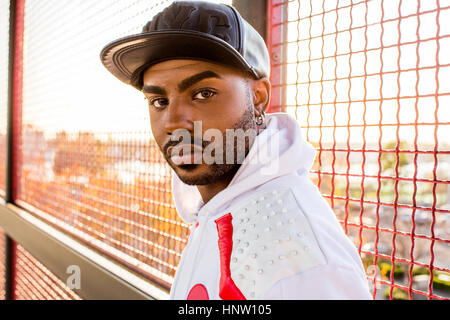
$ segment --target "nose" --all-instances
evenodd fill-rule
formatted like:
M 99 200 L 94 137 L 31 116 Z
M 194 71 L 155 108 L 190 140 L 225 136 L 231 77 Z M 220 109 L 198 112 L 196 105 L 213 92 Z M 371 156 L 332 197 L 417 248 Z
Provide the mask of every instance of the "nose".
M 192 134 L 194 129 L 194 125 L 192 115 L 192 109 L 190 105 L 186 102 L 181 99 L 177 98 L 173 98 L 167 107 L 164 119 L 164 128 L 167 134 L 170 135 L 177 129 L 183 129 L 187 130 Z

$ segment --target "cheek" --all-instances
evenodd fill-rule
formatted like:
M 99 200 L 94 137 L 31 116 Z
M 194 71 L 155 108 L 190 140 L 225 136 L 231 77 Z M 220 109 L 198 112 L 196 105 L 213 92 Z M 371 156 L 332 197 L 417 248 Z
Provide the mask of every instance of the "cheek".
M 154 133 L 159 131 L 162 130 L 164 121 L 163 120 L 164 116 L 164 112 L 159 111 L 159 112 L 154 110 L 153 108 L 149 107 L 148 110 L 149 110 L 148 115 L 149 113 L 150 126 L 151 124 L 152 131 L 154 131 Z
M 162 147 L 164 147 L 160 144 L 163 142 L 162 135 L 163 137 L 163 126 L 162 128 L 163 121 L 161 121 L 156 117 L 154 115 L 150 114 L 150 126 L 154 139 L 159 146 Z
M 236 93 L 232 93 L 224 95 L 219 100 L 214 109 L 216 111 L 211 114 L 216 120 L 218 122 L 223 124 L 225 128 L 229 128 L 235 124 L 244 114 L 248 106 L 248 102 L 244 95 L 241 95 L 238 90 Z

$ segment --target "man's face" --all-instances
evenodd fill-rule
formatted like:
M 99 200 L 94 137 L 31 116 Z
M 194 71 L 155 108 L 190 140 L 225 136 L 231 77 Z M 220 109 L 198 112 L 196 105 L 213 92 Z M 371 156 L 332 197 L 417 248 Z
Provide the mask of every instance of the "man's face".
M 194 60 L 169 60 L 152 66 L 143 75 L 143 92 L 148 100 L 151 126 L 154 137 L 165 158 L 182 181 L 187 184 L 196 185 L 205 185 L 218 181 L 237 169 L 242 160 L 237 158 L 239 148 L 247 156 L 252 143 L 251 139 L 244 144 L 233 141 L 226 141 L 226 129 L 256 130 L 254 108 L 246 76 L 233 68 L 207 62 Z M 188 157 L 188 153 L 173 157 L 174 146 L 179 146 L 187 142 L 173 138 L 180 129 L 189 133 L 191 138 L 189 149 L 194 152 L 203 151 L 212 141 L 202 139 L 204 132 L 214 128 L 222 133 L 223 141 L 215 143 L 220 149 L 219 153 L 225 157 L 227 147 L 233 149 L 235 159 L 232 163 L 224 158 L 220 163 L 207 164 L 202 160 L 200 164 L 193 164 L 193 155 Z M 201 132 L 197 132 L 194 138 L 194 122 L 199 123 L 201 120 Z M 191 158 L 191 162 L 185 160 Z

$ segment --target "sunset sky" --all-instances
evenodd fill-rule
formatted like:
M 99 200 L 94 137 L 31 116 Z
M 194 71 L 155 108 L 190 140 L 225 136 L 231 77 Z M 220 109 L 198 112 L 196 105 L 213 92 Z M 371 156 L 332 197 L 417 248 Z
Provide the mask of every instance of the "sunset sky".
M 338 142 L 346 142 L 348 137 L 348 110 L 350 106 L 350 124 L 357 126 L 350 129 L 350 141 L 361 141 L 364 119 L 368 126 L 365 131 L 366 142 L 377 142 L 379 137 L 380 107 L 383 115 L 383 140 L 393 140 L 397 130 L 397 96 L 410 98 L 400 100 L 400 124 L 414 124 L 416 102 L 419 111 L 418 122 L 424 124 L 419 127 L 419 143 L 434 143 L 435 115 L 436 105 L 434 95 L 436 91 L 436 54 L 437 44 L 436 3 L 432 1 L 420 1 L 419 56 L 419 68 L 431 68 L 419 70 L 419 82 L 416 77 L 417 6 L 415 1 L 403 1 L 401 9 L 400 41 L 407 44 L 401 46 L 400 70 L 409 70 L 400 74 L 400 92 L 397 85 L 398 73 L 388 73 L 398 69 L 398 49 L 395 45 L 398 41 L 398 1 L 384 1 L 384 22 L 383 51 L 379 50 L 381 33 L 381 0 L 368 1 L 367 30 L 365 26 L 365 3 L 356 4 L 350 12 L 347 1 L 340 0 L 339 19 L 336 27 L 336 1 L 325 1 L 326 7 L 322 8 L 320 2 L 301 2 L 300 10 L 295 1 L 288 5 L 288 24 L 286 105 L 288 112 L 296 117 L 301 125 L 319 126 L 322 120 L 322 141 L 332 141 L 334 120 L 336 123 L 335 137 Z M 140 32 L 142 26 L 168 3 L 158 2 L 150 11 L 146 0 L 135 1 L 132 7 L 128 1 L 116 1 L 114 6 L 107 0 L 93 2 L 60 0 L 27 0 L 25 27 L 23 122 L 45 131 L 48 137 L 59 131 L 134 132 L 150 131 L 147 107 L 142 94 L 113 77 L 101 64 L 99 54 L 104 45 L 117 38 Z M 439 53 L 439 95 L 438 119 L 441 124 L 438 130 L 438 139 L 442 144 L 450 135 L 450 22 L 450 1 L 441 1 Z M 413 141 L 415 133 L 413 125 L 400 126 L 399 134 L 401 139 Z M 311 141 L 317 141 L 320 133 L 318 128 L 302 129 Z M 383 104 L 379 104 L 381 62 L 383 63 L 382 90 Z M 351 58 L 348 54 L 350 42 L 349 26 L 355 28 L 351 34 Z M 8 57 L 2 49 L 0 60 L 3 65 Z M 1 72 L 0 81 L 3 88 L 6 82 L 6 76 Z M 0 41 L 5 42 L 8 35 L 1 31 Z M 366 103 L 365 119 L 363 98 L 376 100 Z M 8 25 L 3 13 L 0 22 L 3 26 Z M 329 12 L 324 15 L 315 15 L 324 9 Z M 357 77 L 352 79 L 349 88 L 349 74 Z M 2 90 L 0 99 L 5 99 L 5 91 Z M 364 49 L 368 49 L 366 66 Z M 416 100 L 416 89 L 419 96 L 427 95 Z M 344 103 L 350 98 L 353 104 Z

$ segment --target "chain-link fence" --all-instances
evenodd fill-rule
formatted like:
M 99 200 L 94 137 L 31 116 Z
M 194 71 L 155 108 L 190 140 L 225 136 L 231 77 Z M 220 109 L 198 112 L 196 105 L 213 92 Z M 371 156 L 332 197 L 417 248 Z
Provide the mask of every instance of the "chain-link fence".
M 273 111 L 283 111 L 295 115 L 307 138 L 319 151 L 311 176 L 329 202 L 346 232 L 354 242 L 363 259 L 373 290 L 373 298 L 436 298 L 449 297 L 450 191 L 449 179 L 450 165 L 450 111 L 448 107 L 450 96 L 450 61 L 448 53 L 450 46 L 450 3 L 446 1 L 385 1 L 379 0 L 289 1 L 271 0 L 270 5 L 270 45 L 272 56 L 272 83 L 274 90 Z
M 272 112 L 281 111 L 294 114 L 306 137 L 317 148 L 318 153 L 311 177 L 328 200 L 346 232 L 354 242 L 363 260 L 375 299 L 440 299 L 450 297 L 450 186 L 449 182 L 450 162 L 450 112 L 447 106 L 450 101 L 450 58 L 450 1 L 352 0 L 294 1 L 268 0 L 268 42 L 272 63 Z M 151 135 L 147 106 L 141 94 L 110 75 L 100 63 L 99 54 L 105 44 L 119 37 L 140 32 L 142 26 L 171 1 L 83 1 L 17 0 L 19 11 L 16 43 L 13 104 L 13 202 L 35 216 L 168 290 L 171 285 L 188 233 L 188 226 L 177 217 L 171 194 L 171 172 Z M 14 297 L 24 299 L 75 299 L 80 298 L 18 244 L 12 247 L 17 269 Z M 0 152 L 0 197 L 5 196 L 6 176 L 9 0 L 0 1 L 0 70 Z M 2 256 L 4 243 L 0 241 L 0 260 Z

